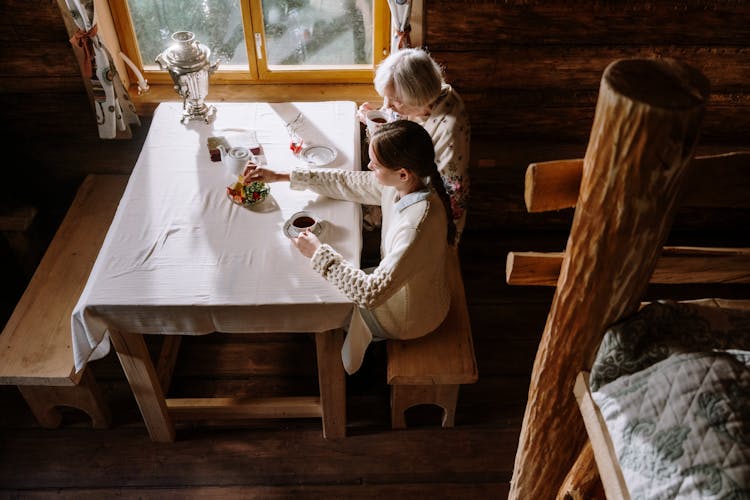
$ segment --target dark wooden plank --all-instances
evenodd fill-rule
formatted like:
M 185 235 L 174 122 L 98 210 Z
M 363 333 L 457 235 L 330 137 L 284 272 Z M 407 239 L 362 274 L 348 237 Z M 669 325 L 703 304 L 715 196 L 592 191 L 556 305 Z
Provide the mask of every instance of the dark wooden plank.
M 24 99 L 30 99 L 29 94 L 41 92 L 44 93 L 59 93 L 63 96 L 82 91 L 82 86 L 80 74 L 72 74 L 64 75 L 53 74 L 41 77 L 37 76 L 30 77 L 26 76 L 19 78 L 18 75 L 0 75 L 0 93 L 5 94 L 11 93 L 22 95 Z
M 378 498 L 393 500 L 410 500 L 420 497 L 429 498 L 433 500 L 452 500 L 464 498 L 478 498 L 483 499 L 507 497 L 509 490 L 508 482 L 485 482 L 477 484 L 469 484 L 436 482 L 429 484 L 407 484 L 385 485 L 374 484 L 346 485 L 240 486 L 215 486 L 155 488 L 112 487 L 103 489 L 66 488 L 55 493 L 71 498 L 82 500 L 99 500 L 103 498 L 131 498 L 160 500 L 165 498 L 218 499 L 234 499 L 238 498 L 272 500 L 328 500 L 332 499 L 367 500 Z M 10 490 L 0 491 L 12 498 L 37 499 L 49 499 L 50 491 Z
M 3 0 L 0 4 L 0 18 L 8 22 L 20 24 L 31 24 L 34 22 L 44 23 L 57 20 L 60 18 L 59 8 L 54 0 Z M 13 19 L 6 17 L 12 15 Z
M 504 89 L 494 88 L 460 90 L 472 124 L 472 136 L 479 138 L 487 138 L 492 136 L 511 137 L 559 142 L 586 141 L 590 130 L 597 98 L 597 90 L 579 91 L 552 86 L 547 89 Z M 750 132 L 750 93 L 733 92 L 725 93 L 716 92 L 711 97 L 707 107 L 702 136 L 703 141 L 730 141 L 745 142 Z
M 655 2 L 644 0 L 613 2 L 598 0 L 587 0 L 572 2 L 550 2 L 519 0 L 498 2 L 494 0 L 432 0 L 426 3 L 427 42 L 430 48 L 437 51 L 448 50 L 469 51 L 494 48 L 499 43 L 514 45 L 558 45 L 586 43 L 592 45 L 658 45 L 666 40 L 675 45 L 731 45 L 750 38 L 750 5 L 745 2 L 703 1 L 686 0 L 667 2 Z M 443 12 L 461 12 L 461 16 L 445 16 Z
M 553 88 L 583 90 L 598 90 L 602 72 L 614 60 L 625 58 L 671 57 L 687 61 L 704 73 L 711 83 L 713 92 L 731 88 L 746 94 L 746 82 L 750 74 L 750 47 L 745 45 L 717 47 L 682 47 L 671 45 L 666 39 L 663 45 L 645 47 L 576 45 L 572 46 L 524 46 L 500 45 L 489 51 L 476 50 L 470 57 L 461 52 L 431 50 L 432 56 L 445 67 L 447 80 L 459 89 L 468 88 L 530 89 L 543 88 Z
M 38 146 L 25 153 L 33 154 L 47 154 L 46 164 L 50 161 L 49 150 L 45 151 L 41 144 L 49 145 L 68 140 L 76 142 L 98 140 L 95 118 L 82 87 L 78 92 L 69 94 L 61 93 L 39 93 L 35 95 L 10 93 L 0 93 L 0 104 L 3 110 L 3 118 L 15 126 L 7 132 L 14 138 L 25 138 Z M 80 148 L 72 148 L 69 142 L 67 146 L 80 152 Z
M 175 369 L 175 376 L 198 376 L 209 373 L 218 376 L 228 376 L 240 374 L 300 376 L 306 375 L 314 376 L 316 372 L 315 367 L 315 346 L 308 343 L 292 342 L 236 343 L 226 337 L 223 343 L 209 344 L 201 342 L 196 338 L 184 337 Z
M 56 19 L 51 17 L 49 22 L 41 22 L 37 19 L 30 23 L 14 23 L 8 22 L 8 18 L 0 17 L 0 43 L 16 43 L 22 39 L 28 43 L 59 44 L 60 40 L 66 39 L 67 35 L 62 21 L 59 17 L 59 12 Z M 54 24 L 59 22 L 59 28 L 55 29 Z
M 0 60 L 4 61 L 0 69 L 0 75 L 11 75 L 21 78 L 43 77 L 65 75 L 77 75 L 80 79 L 80 72 L 72 49 L 69 43 L 43 44 L 33 44 L 17 42 L 0 44 Z
M 457 427 L 448 431 L 440 429 L 411 429 L 407 432 L 382 431 L 351 435 L 342 440 L 323 442 L 319 428 L 287 429 L 258 433 L 251 430 L 233 429 L 223 432 L 219 429 L 185 430 L 176 442 L 169 445 L 150 442 L 143 428 L 120 428 L 102 432 L 92 432 L 87 429 L 68 429 L 64 432 L 44 433 L 34 430 L 2 431 L 3 446 L 0 450 L 0 483 L 5 489 L 82 488 L 122 486 L 147 487 L 318 484 L 409 483 L 451 482 L 474 483 L 507 481 L 513 466 L 513 451 L 516 445 L 518 425 L 493 428 Z

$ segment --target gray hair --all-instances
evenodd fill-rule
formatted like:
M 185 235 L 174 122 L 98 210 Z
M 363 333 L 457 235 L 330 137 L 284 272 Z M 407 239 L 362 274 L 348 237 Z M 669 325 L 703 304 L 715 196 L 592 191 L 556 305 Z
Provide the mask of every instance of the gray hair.
M 422 106 L 430 104 L 440 95 L 442 86 L 444 82 L 441 68 L 425 50 L 417 48 L 405 48 L 392 53 L 378 66 L 374 79 L 374 87 L 380 95 L 384 95 L 385 90 L 389 85 L 393 85 L 393 89 L 399 100 L 408 105 L 417 106 Z

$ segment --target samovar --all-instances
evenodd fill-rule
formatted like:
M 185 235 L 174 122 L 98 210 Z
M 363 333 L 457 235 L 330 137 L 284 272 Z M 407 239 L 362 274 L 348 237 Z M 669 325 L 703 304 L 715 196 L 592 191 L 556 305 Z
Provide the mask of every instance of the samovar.
M 208 93 L 209 83 L 209 76 L 218 68 L 219 62 L 209 63 L 210 52 L 209 48 L 195 40 L 194 32 L 187 31 L 177 31 L 171 37 L 175 43 L 157 56 L 154 60 L 162 70 L 167 69 L 174 83 L 174 89 L 183 99 L 183 114 L 181 122 L 193 120 L 202 120 L 207 123 L 212 119 L 217 109 L 212 105 L 206 105 L 205 100 Z

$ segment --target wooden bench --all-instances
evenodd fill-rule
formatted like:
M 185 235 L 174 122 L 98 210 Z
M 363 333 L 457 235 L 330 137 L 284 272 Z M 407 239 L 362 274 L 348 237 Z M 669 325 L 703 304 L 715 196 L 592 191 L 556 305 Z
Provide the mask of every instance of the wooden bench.
M 41 427 L 58 428 L 63 418 L 57 406 L 68 406 L 82 410 L 90 416 L 95 428 L 107 428 L 110 422 L 110 414 L 101 392 L 89 370 L 75 371 L 71 343 L 71 314 L 83 289 L 113 217 L 128 179 L 126 175 L 88 175 L 82 184 L 73 202 L 3 331 L 0 337 L 0 385 L 17 385 Z
M 443 408 L 442 428 L 454 426 L 456 407 L 460 385 L 477 382 L 478 374 L 464 289 L 457 251 L 450 254 L 448 277 L 451 294 L 451 305 L 446 318 L 436 330 L 421 338 L 407 341 L 389 340 L 387 346 L 387 379 L 391 387 L 391 420 L 393 428 L 406 428 L 405 411 L 411 407 L 422 404 L 433 404 Z

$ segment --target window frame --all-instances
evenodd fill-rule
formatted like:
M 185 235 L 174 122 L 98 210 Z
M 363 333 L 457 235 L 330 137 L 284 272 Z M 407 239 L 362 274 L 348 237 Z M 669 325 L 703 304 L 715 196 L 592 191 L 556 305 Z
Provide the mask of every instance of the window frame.
M 267 63 L 265 38 L 262 34 L 261 59 L 256 58 L 255 33 L 263 33 L 263 23 L 261 0 L 240 0 L 246 47 L 248 55 L 248 68 L 244 70 L 227 70 L 220 67 L 211 77 L 212 83 L 220 84 L 331 83 L 371 83 L 374 68 L 390 53 L 391 32 L 390 13 L 386 0 L 373 0 L 373 64 L 365 66 L 341 66 L 330 70 L 331 66 L 305 66 L 303 70 L 294 68 L 279 70 L 268 68 Z M 171 84 L 171 79 L 166 71 L 145 69 L 132 22 L 128 2 L 121 0 L 108 0 L 109 7 L 121 50 L 138 68 L 149 82 L 155 84 Z

